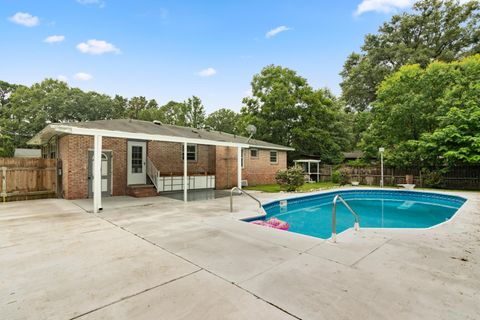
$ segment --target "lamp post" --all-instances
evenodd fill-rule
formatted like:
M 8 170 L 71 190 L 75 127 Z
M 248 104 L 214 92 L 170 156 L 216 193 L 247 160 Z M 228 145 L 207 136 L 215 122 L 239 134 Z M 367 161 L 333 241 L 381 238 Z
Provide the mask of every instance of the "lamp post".
M 380 187 L 383 188 L 384 186 L 384 171 L 383 158 L 383 154 L 385 150 L 385 148 L 384 147 L 380 147 L 379 150 L 381 158 L 381 174 Z

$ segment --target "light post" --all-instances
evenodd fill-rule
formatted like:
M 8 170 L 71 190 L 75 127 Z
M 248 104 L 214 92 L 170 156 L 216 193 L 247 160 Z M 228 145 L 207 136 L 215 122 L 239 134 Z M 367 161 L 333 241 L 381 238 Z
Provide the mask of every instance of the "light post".
M 383 188 L 384 186 L 384 171 L 383 158 L 383 154 L 385 150 L 385 148 L 384 147 L 380 147 L 379 150 L 381 158 L 381 174 L 380 187 Z

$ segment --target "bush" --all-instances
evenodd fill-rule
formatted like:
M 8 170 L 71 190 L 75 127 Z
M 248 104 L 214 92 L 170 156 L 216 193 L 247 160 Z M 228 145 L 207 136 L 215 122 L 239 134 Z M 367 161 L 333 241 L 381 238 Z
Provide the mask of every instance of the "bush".
M 443 180 L 443 176 L 442 178 L 443 171 L 441 170 L 437 170 L 435 171 L 424 168 L 422 170 L 422 183 L 424 187 L 438 188 L 442 186 Z
M 339 183 L 341 178 L 341 174 L 339 170 L 336 170 L 332 172 L 332 182 L 335 183 Z
M 279 170 L 276 174 L 275 178 L 278 184 L 283 188 L 288 191 L 295 191 L 299 187 L 303 185 L 305 180 L 305 173 L 301 167 L 297 166 L 293 166 L 285 170 Z
M 350 183 L 350 178 L 348 172 L 346 168 L 341 168 L 337 170 L 335 170 L 332 174 L 332 182 L 334 183 L 338 183 L 341 185 L 345 185 L 349 183 Z

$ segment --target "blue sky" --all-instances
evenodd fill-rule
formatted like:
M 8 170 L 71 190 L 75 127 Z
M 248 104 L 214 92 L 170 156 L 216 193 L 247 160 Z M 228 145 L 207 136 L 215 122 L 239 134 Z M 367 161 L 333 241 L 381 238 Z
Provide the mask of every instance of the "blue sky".
M 161 104 L 171 100 L 181 101 L 194 94 L 201 98 L 208 113 L 225 106 L 239 111 L 242 98 L 248 93 L 252 76 L 268 64 L 276 64 L 296 70 L 315 88 L 327 87 L 339 95 L 339 73 L 346 58 L 353 51 L 358 51 L 365 34 L 373 32 L 395 12 L 407 9 L 412 0 L 373 0 L 311 1 L 303 0 L 289 1 L 247 0 L 231 1 L 75 0 L 0 0 L 0 27 L 2 40 L 0 80 L 28 85 L 48 77 L 65 79 L 72 86 L 113 95 L 117 93 L 129 97 L 140 95 L 155 99 Z

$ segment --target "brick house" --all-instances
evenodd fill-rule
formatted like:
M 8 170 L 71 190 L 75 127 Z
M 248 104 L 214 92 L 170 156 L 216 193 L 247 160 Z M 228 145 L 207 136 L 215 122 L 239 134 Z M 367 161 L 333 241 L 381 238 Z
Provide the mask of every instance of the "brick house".
M 215 131 L 182 127 L 153 122 L 124 119 L 73 123 L 51 124 L 46 127 L 30 140 L 29 144 L 42 146 L 42 157 L 58 159 L 58 195 L 67 199 L 95 198 L 95 190 L 99 190 L 102 196 L 130 195 L 135 196 L 150 196 L 172 191 L 200 189 L 225 189 L 244 184 L 253 185 L 275 183 L 274 177 L 276 172 L 287 167 L 287 153 L 291 148 L 241 136 Z M 95 184 L 95 171 L 102 178 Z M 95 167 L 95 158 L 99 164 Z

